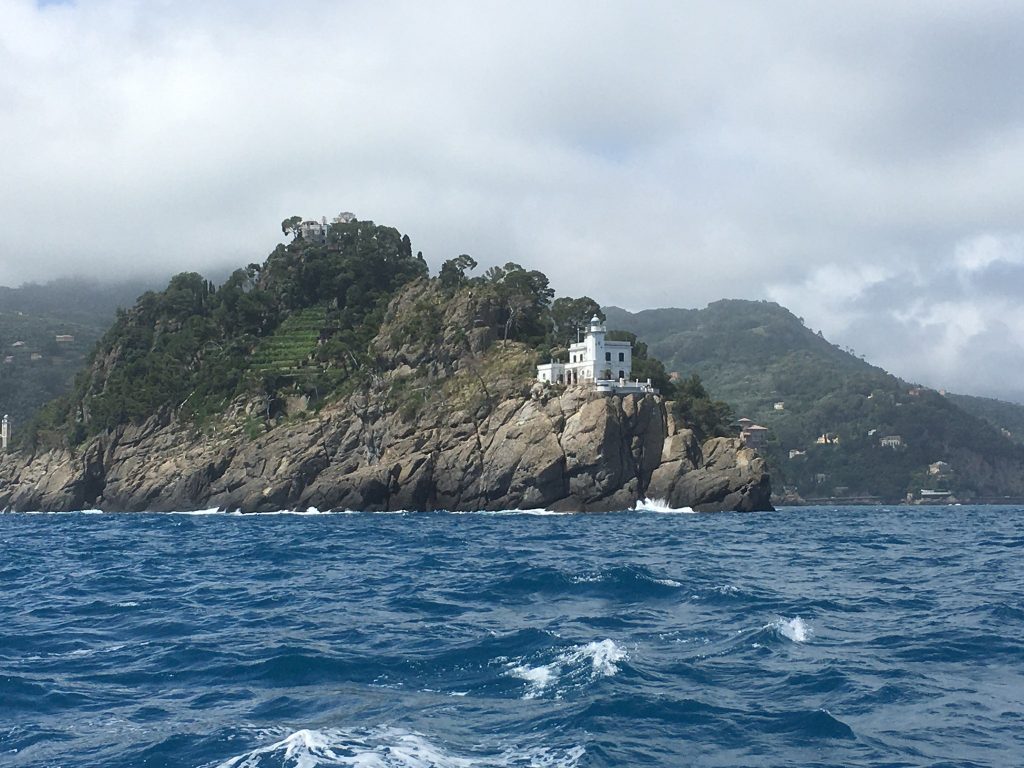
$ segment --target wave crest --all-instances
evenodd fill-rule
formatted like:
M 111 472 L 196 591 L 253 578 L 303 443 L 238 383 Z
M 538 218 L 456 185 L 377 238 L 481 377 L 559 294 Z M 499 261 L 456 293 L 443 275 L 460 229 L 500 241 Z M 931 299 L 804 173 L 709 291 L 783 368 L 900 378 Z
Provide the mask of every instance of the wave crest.
M 813 629 L 801 617 L 797 616 L 793 618 L 780 617 L 774 621 L 765 626 L 764 629 L 773 631 L 778 634 L 794 642 L 801 643 L 807 642 L 813 635 Z
M 689 507 L 683 507 L 675 508 L 670 505 L 666 499 L 650 498 L 645 498 L 642 500 L 638 500 L 630 511 L 645 512 L 664 514 L 691 514 L 695 513 L 693 509 Z
M 318 730 L 304 729 L 297 731 L 274 743 L 231 758 L 219 764 L 215 768 L 269 768 L 274 765 L 290 768 L 316 768 L 320 766 L 351 766 L 355 768 L 472 768 L 511 768 L 515 766 L 550 766 L 554 768 L 575 768 L 585 751 L 582 745 L 559 751 L 544 748 L 528 750 L 507 749 L 497 754 L 466 757 L 455 755 L 433 744 L 424 735 L 395 728 L 379 728 L 360 731 L 350 731 L 339 729 Z
M 532 666 L 526 663 L 511 663 L 506 674 L 526 681 L 526 691 L 522 698 L 530 699 L 542 696 L 555 684 L 559 684 L 555 691 L 555 697 L 560 698 L 570 687 L 577 686 L 615 675 L 619 672 L 619 662 L 628 659 L 628 654 L 612 640 L 607 639 L 574 646 L 560 653 L 550 663 Z

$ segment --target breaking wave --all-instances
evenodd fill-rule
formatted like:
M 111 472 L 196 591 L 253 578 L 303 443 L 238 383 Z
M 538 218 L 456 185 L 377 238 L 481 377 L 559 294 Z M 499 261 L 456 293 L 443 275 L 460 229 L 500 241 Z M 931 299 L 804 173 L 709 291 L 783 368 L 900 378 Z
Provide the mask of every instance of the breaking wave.
M 693 514 L 694 510 L 689 507 L 681 507 L 677 508 L 673 507 L 664 499 L 656 499 L 646 498 L 640 501 L 637 501 L 631 511 L 646 512 L 664 514 Z
M 271 744 L 228 759 L 218 764 L 216 768 L 327 768 L 350 766 L 354 768 L 513 768 L 517 766 L 533 766 L 549 768 L 575 768 L 586 750 L 580 745 L 561 751 L 544 748 L 528 749 L 509 748 L 496 753 L 454 754 L 451 750 L 434 744 L 425 735 L 390 727 L 369 730 L 299 730 Z
M 793 618 L 780 617 L 766 625 L 763 629 L 772 631 L 789 640 L 796 643 L 804 643 L 810 640 L 813 635 L 813 630 L 801 617 L 797 616 Z
M 539 698 L 550 691 L 559 699 L 572 688 L 581 686 L 599 679 L 614 676 L 619 672 L 618 664 L 629 657 L 611 638 L 571 647 L 561 652 L 550 662 L 532 666 L 524 661 L 508 663 L 507 675 L 526 682 L 526 689 L 523 695 L 524 699 Z

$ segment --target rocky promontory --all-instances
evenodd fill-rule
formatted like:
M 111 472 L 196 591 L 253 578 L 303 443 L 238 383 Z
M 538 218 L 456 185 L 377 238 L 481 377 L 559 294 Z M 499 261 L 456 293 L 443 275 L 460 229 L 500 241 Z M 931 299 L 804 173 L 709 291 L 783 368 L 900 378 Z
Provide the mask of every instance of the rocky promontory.
M 411 424 L 396 413 L 372 413 L 360 399 L 251 439 L 239 431 L 208 438 L 189 425 L 155 416 L 142 425 L 119 428 L 96 438 L 80 450 L 55 449 L 27 459 L 11 454 L 0 463 L 0 508 L 23 510 L 174 510 L 218 508 L 256 512 L 285 509 L 422 510 L 485 510 L 541 508 L 584 511 L 627 509 L 646 497 L 663 499 L 673 506 L 698 510 L 753 510 L 769 508 L 770 487 L 763 460 L 733 438 L 712 438 L 701 445 L 690 429 L 675 423 L 665 401 L 658 395 L 605 396 L 576 387 L 557 394 L 535 388 L 525 397 L 506 398 L 479 421 L 465 410 L 436 411 Z
M 602 394 L 589 387 L 537 384 L 535 363 L 570 326 L 571 310 L 589 318 L 595 304 L 587 298 L 552 304 L 545 276 L 511 264 L 482 278 L 465 278 L 469 256 L 446 262 L 439 279 L 425 276 L 425 266 L 396 231 L 363 222 L 343 222 L 321 242 L 280 246 L 262 267 L 251 265 L 218 288 L 196 275 L 177 276 L 163 294 L 146 294 L 105 336 L 71 396 L 50 410 L 51 418 L 18 451 L 0 456 L 0 509 L 56 511 L 95 508 L 111 511 L 220 509 L 256 512 L 314 507 L 321 510 L 485 510 L 542 508 L 571 511 L 625 510 L 647 497 L 700 511 L 769 509 L 770 483 L 763 459 L 732 437 L 700 438 L 668 396 L 652 393 Z

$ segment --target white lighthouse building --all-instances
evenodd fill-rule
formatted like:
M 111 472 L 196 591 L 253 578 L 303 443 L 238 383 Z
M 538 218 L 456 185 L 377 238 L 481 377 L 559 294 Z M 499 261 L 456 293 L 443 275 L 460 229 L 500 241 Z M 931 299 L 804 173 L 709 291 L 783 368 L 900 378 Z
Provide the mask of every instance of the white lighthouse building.
M 627 341 L 612 341 L 605 339 L 607 331 L 596 314 L 591 320 L 584 339 L 570 346 L 568 350 L 568 363 L 554 362 L 538 366 L 538 381 L 552 384 L 579 385 L 590 385 L 602 391 L 613 392 L 655 392 L 650 382 L 631 381 L 632 345 Z

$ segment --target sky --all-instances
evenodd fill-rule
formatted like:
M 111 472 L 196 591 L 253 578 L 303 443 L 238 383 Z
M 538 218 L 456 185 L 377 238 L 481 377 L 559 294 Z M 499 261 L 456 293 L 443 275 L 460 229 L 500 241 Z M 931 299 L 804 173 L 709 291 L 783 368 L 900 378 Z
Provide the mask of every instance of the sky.
M 779 301 L 832 341 L 910 380 L 937 388 L 1024 400 L 1024 94 L 1024 3 L 950 0 L 611 2 L 605 0 L 374 2 L 140 0 L 0 1 L 0 286 L 77 274 L 114 278 L 192 270 L 214 274 L 264 258 L 282 238 L 279 222 L 295 213 L 310 218 L 346 211 L 407 232 L 435 270 L 445 258 L 469 252 L 483 267 L 513 261 L 546 272 L 560 295 L 582 295 L 633 310 L 666 306 L 701 307 L 722 297 Z

